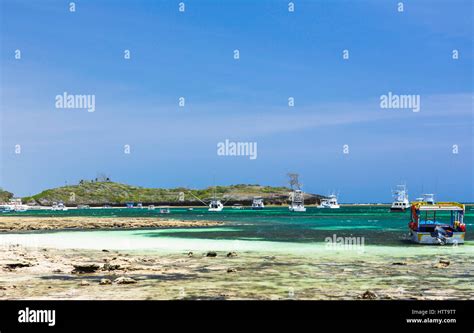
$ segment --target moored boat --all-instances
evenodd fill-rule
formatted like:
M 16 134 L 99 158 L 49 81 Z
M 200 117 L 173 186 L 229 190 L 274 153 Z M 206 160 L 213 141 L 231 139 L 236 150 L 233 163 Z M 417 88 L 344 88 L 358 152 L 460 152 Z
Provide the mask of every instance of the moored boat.
M 51 210 L 56 211 L 67 211 L 68 209 L 64 204 L 63 202 L 53 202 L 51 209 Z
M 10 213 L 11 211 L 11 207 L 8 205 L 0 205 L 0 212 L 3 213 Z
M 404 211 L 410 207 L 406 185 L 397 185 L 397 187 L 393 192 L 394 201 L 393 202 L 390 209 L 392 211 Z
M 291 205 L 290 203 L 289 210 L 292 212 L 306 212 L 306 208 L 304 205 L 304 193 L 300 190 L 294 190 L 294 191 L 290 193 Z
M 169 207 L 160 207 L 159 210 L 160 214 L 169 214 L 170 212 L 170 211 Z
M 338 203 L 337 197 L 335 194 L 331 194 L 326 198 L 321 199 L 320 205 L 317 206 L 317 208 L 325 208 L 336 209 L 340 208 L 340 205 Z
M 214 199 L 213 198 L 210 202 L 208 211 L 211 212 L 218 212 L 222 211 L 224 207 L 220 200 Z
M 259 210 L 264 209 L 264 202 L 262 197 L 254 197 L 253 199 L 251 208 L 254 210 Z
M 28 210 L 29 206 L 22 204 L 22 202 L 20 198 L 13 198 L 15 199 L 10 199 L 8 203 L 2 204 L 0 206 L 0 211 L 4 213 L 12 212 L 24 212 Z
M 422 195 L 423 197 L 423 202 L 427 203 L 428 204 L 434 205 L 435 204 L 434 195 L 435 194 L 429 193 L 428 194 L 424 194 Z
M 438 244 L 440 245 L 451 244 L 455 245 L 464 243 L 466 227 L 463 221 L 465 210 L 465 205 L 454 202 L 441 202 L 433 204 L 422 201 L 418 201 L 411 204 L 411 219 L 408 225 L 409 229 L 409 237 L 411 241 L 421 244 Z

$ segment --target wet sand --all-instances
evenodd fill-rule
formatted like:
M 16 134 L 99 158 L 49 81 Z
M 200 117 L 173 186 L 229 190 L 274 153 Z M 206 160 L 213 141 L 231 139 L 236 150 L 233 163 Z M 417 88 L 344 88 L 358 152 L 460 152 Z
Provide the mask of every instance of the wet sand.
M 214 253 L 203 252 L 164 254 L 151 251 L 125 251 L 28 248 L 9 244 L 0 253 L 0 299 L 128 299 L 135 300 L 158 299 L 316 299 L 321 300 L 340 299 L 474 299 L 474 255 L 464 253 L 460 256 L 445 254 L 441 255 L 399 256 L 360 256 L 359 260 L 351 256 L 335 255 L 329 256 L 307 256 L 278 253 L 236 252 L 219 251 Z
M 99 218 L 95 217 L 59 217 L 27 216 L 23 217 L 19 216 L 0 216 L 0 232 L 43 230 L 85 229 L 120 229 L 157 228 L 198 227 L 222 225 L 220 222 L 199 220 L 193 221 L 186 221 L 167 218 L 149 217 L 151 218 L 141 217 L 103 217 Z

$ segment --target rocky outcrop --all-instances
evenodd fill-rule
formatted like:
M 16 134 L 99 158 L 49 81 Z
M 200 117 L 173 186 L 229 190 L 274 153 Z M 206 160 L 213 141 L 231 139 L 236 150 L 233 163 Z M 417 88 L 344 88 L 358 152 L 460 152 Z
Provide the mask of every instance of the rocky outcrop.
M 440 258 L 439 262 L 433 265 L 434 268 L 446 268 L 450 265 L 450 261 L 449 260 L 441 259 Z
M 5 268 L 10 269 L 14 269 L 18 268 L 29 267 L 33 266 L 31 262 L 23 261 L 15 261 L 13 262 L 9 262 L 5 264 L 4 265 Z
M 120 269 L 120 265 L 119 264 L 115 264 L 105 263 L 102 268 L 102 270 L 107 271 L 112 271 Z
M 378 295 L 376 293 L 369 290 L 368 290 L 362 294 L 360 298 L 362 299 L 366 299 L 370 300 L 377 299 L 378 297 Z
M 209 221 L 188 221 L 150 217 L 105 217 L 100 219 L 93 217 L 69 217 L 59 216 L 55 217 L 33 216 L 0 216 L 0 232 L 20 230 L 46 230 L 69 229 L 114 229 L 121 228 L 130 229 L 145 228 L 168 227 L 176 228 L 183 227 L 192 227 L 213 226 L 222 224 L 221 222 Z
M 134 284 L 138 282 L 132 278 L 128 277 L 126 277 L 122 276 L 114 280 L 114 283 L 117 284 Z
M 112 281 L 109 279 L 104 278 L 100 280 L 99 285 L 108 285 L 112 284 Z
M 74 269 L 72 272 L 73 273 L 81 274 L 84 273 L 93 273 L 97 271 L 100 267 L 98 264 L 92 263 L 87 263 L 81 264 L 83 263 L 79 264 L 75 264 L 73 265 Z

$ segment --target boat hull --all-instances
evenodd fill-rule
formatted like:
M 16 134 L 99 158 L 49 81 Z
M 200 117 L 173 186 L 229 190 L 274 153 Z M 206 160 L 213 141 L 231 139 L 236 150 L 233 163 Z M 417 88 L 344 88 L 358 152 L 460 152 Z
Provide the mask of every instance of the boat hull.
M 290 205 L 289 210 L 292 212 L 306 212 L 306 208 L 304 207 L 291 207 Z
M 402 212 L 406 211 L 407 208 L 397 207 L 392 207 L 391 206 L 390 211 L 395 212 Z
M 433 244 L 437 245 L 441 244 L 438 238 L 432 236 L 431 232 L 426 232 L 410 231 L 410 240 L 415 243 L 422 244 Z M 464 244 L 465 232 L 453 232 L 452 237 L 446 237 L 444 244 L 451 245 L 460 244 Z

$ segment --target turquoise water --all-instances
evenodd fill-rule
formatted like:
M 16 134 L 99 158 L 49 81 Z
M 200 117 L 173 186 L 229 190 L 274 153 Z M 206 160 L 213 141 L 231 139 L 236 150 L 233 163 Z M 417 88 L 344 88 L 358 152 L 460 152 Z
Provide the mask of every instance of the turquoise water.
M 171 213 L 166 215 L 159 214 L 159 210 L 152 211 L 145 209 L 99 209 L 56 211 L 30 211 L 23 213 L 16 213 L 16 215 L 57 216 L 139 217 L 149 217 L 153 216 L 186 220 L 212 220 L 225 222 L 223 226 L 207 228 L 165 229 L 152 229 L 129 233 L 125 232 L 143 239 L 162 239 L 225 240 L 255 242 L 262 241 L 269 242 L 314 243 L 324 242 L 326 237 L 364 237 L 364 245 L 411 245 L 403 238 L 407 233 L 407 224 L 409 220 L 409 212 L 390 212 L 388 206 L 348 206 L 333 210 L 327 209 L 308 208 L 306 213 L 290 213 L 286 207 L 270 208 L 258 211 L 225 209 L 219 213 L 209 213 L 206 208 L 196 208 L 192 211 L 182 208 L 171 208 Z M 474 245 L 474 207 L 470 206 L 466 208 L 465 221 L 467 228 L 466 237 L 467 245 Z M 109 231 L 87 231 L 90 237 L 95 233 L 105 233 Z M 121 231 L 113 231 L 114 234 Z

